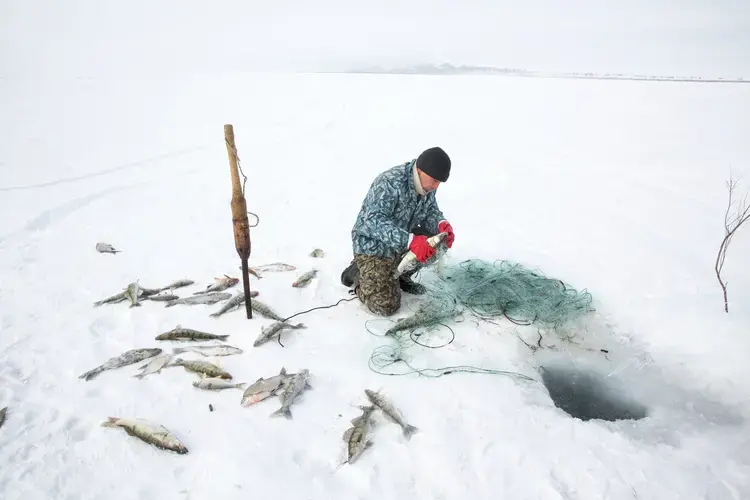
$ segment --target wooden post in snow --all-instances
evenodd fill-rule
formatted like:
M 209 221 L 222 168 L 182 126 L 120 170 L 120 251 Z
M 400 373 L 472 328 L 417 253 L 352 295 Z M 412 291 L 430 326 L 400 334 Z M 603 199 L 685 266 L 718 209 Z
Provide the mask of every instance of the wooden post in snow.
M 237 154 L 233 128 L 232 124 L 224 124 L 224 131 L 225 139 L 229 160 L 232 183 L 232 193 L 231 206 L 235 245 L 237 252 L 241 259 L 242 265 L 242 272 L 247 318 L 252 319 L 251 297 L 250 295 L 248 261 L 251 248 L 247 207 L 243 187 L 240 182 Z

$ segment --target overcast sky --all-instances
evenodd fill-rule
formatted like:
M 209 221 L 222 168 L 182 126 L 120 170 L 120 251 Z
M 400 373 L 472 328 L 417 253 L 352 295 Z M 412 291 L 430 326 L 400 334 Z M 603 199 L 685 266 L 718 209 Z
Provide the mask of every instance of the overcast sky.
M 557 1 L 549 0 L 432 0 L 376 0 L 257 1 L 131 0 L 116 2 L 70 0 L 6 0 L 0 4 L 0 74 L 9 75 L 33 72 L 85 75 L 128 71 L 285 70 L 338 70 L 376 65 L 397 66 L 442 62 L 554 71 L 596 71 L 693 76 L 750 77 L 750 2 L 743 0 L 637 0 L 625 2 L 582 0 Z

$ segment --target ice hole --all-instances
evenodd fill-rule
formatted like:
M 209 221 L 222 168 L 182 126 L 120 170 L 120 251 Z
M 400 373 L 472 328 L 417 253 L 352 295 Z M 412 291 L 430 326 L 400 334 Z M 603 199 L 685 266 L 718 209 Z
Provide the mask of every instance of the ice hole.
M 555 366 L 553 367 L 542 367 L 541 371 L 543 382 L 551 398 L 556 406 L 571 416 L 586 421 L 593 419 L 598 419 L 610 421 L 625 420 L 636 420 L 644 418 L 647 414 L 646 407 L 637 402 L 630 399 L 624 394 L 622 388 L 615 385 L 602 375 L 592 371 L 586 371 L 580 368 Z

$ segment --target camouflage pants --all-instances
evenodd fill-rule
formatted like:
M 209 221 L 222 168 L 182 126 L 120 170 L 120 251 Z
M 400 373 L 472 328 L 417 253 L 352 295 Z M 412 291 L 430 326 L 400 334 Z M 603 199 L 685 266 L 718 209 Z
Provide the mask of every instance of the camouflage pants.
M 398 278 L 392 278 L 400 260 L 396 258 L 385 258 L 366 255 L 356 254 L 355 259 L 358 270 L 358 286 L 356 286 L 356 294 L 365 306 L 373 313 L 380 316 L 390 316 L 399 310 L 401 303 L 401 291 Z

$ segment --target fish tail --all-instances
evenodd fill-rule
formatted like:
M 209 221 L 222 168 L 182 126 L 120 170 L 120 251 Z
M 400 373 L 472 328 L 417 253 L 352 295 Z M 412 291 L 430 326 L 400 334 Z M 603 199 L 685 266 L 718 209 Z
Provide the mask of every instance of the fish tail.
M 226 341 L 229 336 L 228 334 L 226 335 L 218 335 L 217 337 L 218 339 L 224 341 L 225 339 Z
M 235 387 L 240 389 L 244 389 L 247 384 L 248 383 L 237 383 L 239 384 L 235 384 Z
M 416 427 L 412 425 L 406 425 L 403 429 L 403 434 L 404 436 L 407 440 L 411 438 L 413 434 L 419 431 L 420 430 Z
M 108 417 L 107 421 L 104 422 L 100 424 L 102 428 L 103 427 L 115 427 L 118 425 L 117 422 L 120 419 L 116 417 Z
M 103 371 L 102 367 L 98 367 L 86 372 L 79 376 L 79 379 L 83 379 L 87 381 L 91 380 Z
M 270 415 L 271 416 L 282 416 L 282 415 L 288 419 L 292 419 L 292 414 L 289 407 L 282 406 L 282 407 L 277 410 Z
M 167 301 L 165 304 L 165 308 L 171 307 L 175 305 L 176 305 L 176 301 Z

